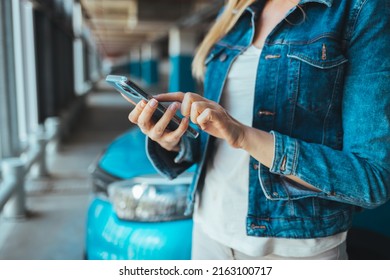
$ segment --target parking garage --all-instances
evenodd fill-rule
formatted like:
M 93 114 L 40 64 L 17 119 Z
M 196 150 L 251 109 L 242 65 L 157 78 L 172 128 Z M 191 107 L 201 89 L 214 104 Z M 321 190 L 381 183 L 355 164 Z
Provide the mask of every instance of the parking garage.
M 133 107 L 106 80 L 107 75 L 126 76 L 152 94 L 171 92 L 203 92 L 203 83 L 193 78 L 191 64 L 196 50 L 226 1 L 220 0 L 12 0 L 0 2 L 0 216 L 0 260 L 81 260 L 85 259 L 116 260 L 190 259 L 192 222 L 191 217 L 184 215 L 187 185 L 191 183 L 191 172 L 175 181 L 165 181 L 148 160 L 144 150 L 145 137 L 127 118 Z M 390 207 L 388 203 L 376 209 L 359 213 L 348 238 L 350 259 L 390 259 Z

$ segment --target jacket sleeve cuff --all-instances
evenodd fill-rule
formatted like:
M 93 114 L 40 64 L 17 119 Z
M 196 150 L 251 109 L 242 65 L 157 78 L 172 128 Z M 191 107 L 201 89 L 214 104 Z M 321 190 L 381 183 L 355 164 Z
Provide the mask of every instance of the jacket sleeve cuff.
M 182 137 L 179 146 L 180 144 L 180 149 L 177 155 L 174 160 L 175 163 L 178 164 L 185 162 L 192 162 L 194 161 L 193 154 L 192 152 L 190 139 L 186 137 Z
M 150 161 L 156 170 L 162 175 L 171 179 L 174 179 L 182 173 L 194 163 L 185 161 L 190 157 L 191 153 L 190 152 L 186 152 L 186 148 L 181 148 L 179 153 L 175 152 L 171 152 L 166 150 L 160 146 L 157 142 L 152 141 L 149 137 L 146 137 L 146 149 L 147 155 Z
M 284 135 L 274 131 L 269 132 L 274 136 L 274 158 L 270 169 L 270 176 L 276 176 L 272 181 L 280 181 L 280 184 L 268 185 L 262 183 L 263 189 L 267 197 L 272 200 L 292 200 L 313 197 L 326 197 L 325 193 L 309 189 L 287 178 L 288 175 L 294 175 L 300 177 L 297 173 L 297 169 L 299 154 L 299 149 L 300 147 L 297 139 Z M 259 180 L 262 181 L 262 177 L 266 175 L 266 171 L 263 175 L 259 173 Z
M 285 176 L 290 175 L 295 175 L 299 154 L 299 146 L 297 140 L 274 131 L 269 132 L 274 136 L 274 156 L 272 164 L 270 168 L 270 172 L 276 174 Z

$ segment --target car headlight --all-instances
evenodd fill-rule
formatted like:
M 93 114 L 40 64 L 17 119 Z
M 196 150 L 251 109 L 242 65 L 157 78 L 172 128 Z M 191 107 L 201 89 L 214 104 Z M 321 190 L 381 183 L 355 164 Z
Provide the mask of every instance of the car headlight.
M 92 187 L 92 191 L 96 194 L 101 194 L 99 195 L 107 196 L 107 189 L 110 184 L 114 182 L 122 180 L 119 178 L 117 178 L 109 174 L 100 168 L 97 168 L 90 174 L 89 179 L 89 183 Z
M 193 176 L 186 175 L 173 180 L 169 180 L 157 175 L 152 176 L 139 177 L 131 179 L 112 183 L 108 187 L 109 198 L 113 205 L 116 214 L 121 219 L 136 221 L 146 221 L 150 222 L 174 220 L 188 218 L 184 213 L 186 206 L 187 191 Z

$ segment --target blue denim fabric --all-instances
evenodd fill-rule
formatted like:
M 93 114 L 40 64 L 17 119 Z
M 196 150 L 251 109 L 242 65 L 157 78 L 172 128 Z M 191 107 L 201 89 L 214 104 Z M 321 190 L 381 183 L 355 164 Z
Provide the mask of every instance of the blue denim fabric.
M 305 20 L 300 9 L 292 8 L 285 21 L 280 22 L 266 39 L 258 67 L 253 112 L 253 127 L 273 133 L 275 141 L 275 154 L 271 168 L 260 165 L 254 158 L 250 158 L 249 199 L 247 222 L 247 234 L 253 236 L 295 238 L 311 238 L 328 236 L 350 229 L 353 213 L 361 208 L 374 208 L 386 202 L 390 196 L 390 0 L 302 0 L 300 4 L 305 13 Z M 255 20 L 265 1 L 258 1 L 245 12 L 232 30 L 213 47 L 205 62 L 207 67 L 204 84 L 204 96 L 215 101 L 219 101 L 231 63 L 253 42 Z M 202 132 L 199 142 L 183 137 L 181 154 L 169 154 L 155 143 L 148 141 L 148 152 L 156 168 L 170 178 L 174 178 L 196 161 L 198 168 L 189 197 L 189 211 L 193 205 L 195 191 L 203 186 L 205 164 L 212 148 L 213 138 Z M 319 191 L 312 191 L 288 179 L 286 175 L 294 175 L 316 187 Z

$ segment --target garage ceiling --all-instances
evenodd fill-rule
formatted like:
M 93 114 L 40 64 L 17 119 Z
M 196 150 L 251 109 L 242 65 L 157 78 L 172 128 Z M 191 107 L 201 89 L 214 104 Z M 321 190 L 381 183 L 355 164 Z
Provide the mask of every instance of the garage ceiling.
M 140 45 L 146 42 L 152 42 L 167 36 L 169 28 L 185 19 L 208 10 L 215 10 L 219 8 L 224 1 L 219 0 L 80 0 L 88 24 L 96 40 L 99 47 L 106 55 L 111 57 L 120 56 L 127 53 L 132 48 Z M 199 18 L 199 24 L 203 19 Z

